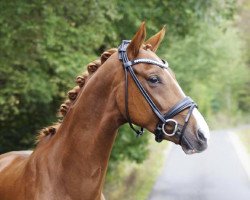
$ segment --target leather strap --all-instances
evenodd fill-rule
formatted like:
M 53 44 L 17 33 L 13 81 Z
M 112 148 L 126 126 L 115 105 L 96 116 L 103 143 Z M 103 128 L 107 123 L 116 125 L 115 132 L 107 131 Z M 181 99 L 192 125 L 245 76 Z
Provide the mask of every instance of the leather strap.
M 165 114 L 164 113 L 164 118 L 167 119 L 171 118 L 175 116 L 184 110 L 192 106 L 193 104 L 197 106 L 195 102 L 189 97 L 186 97 L 174 106 Z

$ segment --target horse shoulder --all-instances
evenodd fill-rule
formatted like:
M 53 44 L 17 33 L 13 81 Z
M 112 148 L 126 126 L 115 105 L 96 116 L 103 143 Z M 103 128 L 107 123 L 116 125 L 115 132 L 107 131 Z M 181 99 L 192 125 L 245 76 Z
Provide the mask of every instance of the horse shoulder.
M 12 200 L 15 199 L 23 200 L 25 198 L 24 194 L 24 190 L 19 186 L 23 185 L 23 182 L 20 182 L 20 177 L 23 175 L 25 167 L 26 164 L 29 156 L 32 152 L 33 151 L 14 151 L 16 152 L 11 152 L 0 155 L 0 199 Z

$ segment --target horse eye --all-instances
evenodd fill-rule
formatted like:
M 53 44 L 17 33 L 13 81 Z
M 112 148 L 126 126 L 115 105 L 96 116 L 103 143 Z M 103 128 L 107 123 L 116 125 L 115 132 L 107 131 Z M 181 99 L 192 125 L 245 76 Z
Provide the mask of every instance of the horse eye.
M 155 83 L 160 83 L 160 80 L 158 76 L 152 76 L 150 77 L 149 77 L 148 81 L 151 83 L 157 84 Z

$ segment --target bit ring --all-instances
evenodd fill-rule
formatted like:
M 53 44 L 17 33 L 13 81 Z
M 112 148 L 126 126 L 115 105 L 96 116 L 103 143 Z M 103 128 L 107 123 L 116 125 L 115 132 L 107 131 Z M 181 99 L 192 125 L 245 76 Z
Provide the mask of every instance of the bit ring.
M 163 125 L 162 123 L 162 131 L 165 135 L 170 137 L 175 135 L 176 131 L 177 133 L 178 126 L 178 122 L 176 120 L 172 119 L 167 119 Z M 165 131 L 165 127 L 166 123 L 168 123 L 169 122 L 174 122 L 175 123 L 173 132 L 171 133 L 170 134 Z

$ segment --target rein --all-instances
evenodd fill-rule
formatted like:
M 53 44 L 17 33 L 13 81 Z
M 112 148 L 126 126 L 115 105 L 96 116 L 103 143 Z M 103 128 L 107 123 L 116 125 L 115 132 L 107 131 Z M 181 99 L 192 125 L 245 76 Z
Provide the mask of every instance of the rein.
M 150 106 L 152 110 L 156 115 L 159 119 L 159 122 L 156 127 L 155 132 L 155 140 L 160 143 L 163 139 L 164 134 L 169 137 L 177 137 L 180 144 L 185 131 L 187 126 L 193 110 L 195 108 L 197 108 L 197 104 L 189 97 L 186 97 L 179 102 L 170 109 L 167 113 L 163 114 L 161 112 L 152 100 L 140 82 L 135 73 L 132 66 L 140 63 L 145 63 L 155 65 L 168 70 L 168 63 L 162 59 L 162 63 L 155 60 L 150 59 L 146 58 L 137 59 L 130 61 L 128 58 L 126 50 L 131 40 L 123 40 L 121 44 L 118 49 L 119 60 L 121 60 L 123 64 L 125 75 L 125 104 L 126 116 L 129 124 L 131 128 L 137 135 L 137 136 L 141 136 L 144 132 L 143 127 L 139 130 L 134 127 L 131 121 L 128 106 L 128 74 L 129 72 L 136 85 Z M 187 115 L 183 126 L 179 126 L 177 121 L 172 118 L 184 110 L 190 108 Z M 173 129 L 172 133 L 167 133 L 165 130 L 165 126 L 168 124 L 173 124 Z

